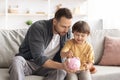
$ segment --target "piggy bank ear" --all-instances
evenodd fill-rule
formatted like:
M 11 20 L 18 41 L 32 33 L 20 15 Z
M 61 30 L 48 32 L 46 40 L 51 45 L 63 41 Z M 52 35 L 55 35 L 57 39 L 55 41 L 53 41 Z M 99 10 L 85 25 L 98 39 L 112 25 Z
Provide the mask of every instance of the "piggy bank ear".
M 68 63 L 70 63 L 70 59 L 69 58 L 67 59 Z

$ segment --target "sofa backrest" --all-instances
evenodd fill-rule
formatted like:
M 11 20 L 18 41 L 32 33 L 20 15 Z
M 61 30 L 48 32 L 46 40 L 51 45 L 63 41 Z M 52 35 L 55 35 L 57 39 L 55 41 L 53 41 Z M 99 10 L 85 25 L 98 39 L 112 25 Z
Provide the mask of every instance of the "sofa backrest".
M 27 29 L 17 29 L 15 30 L 0 30 L 0 69 L 1 67 L 4 68 L 9 67 L 10 63 L 11 60 L 13 56 L 15 56 L 16 53 L 18 53 L 18 49 L 21 43 L 22 42 L 27 31 Z
M 93 46 L 94 51 L 95 55 L 95 64 L 98 64 L 101 59 L 102 55 L 103 55 L 104 47 L 104 37 L 107 36 L 116 37 L 120 37 L 120 30 L 114 29 L 105 29 L 103 30 L 95 30 L 91 31 L 91 33 L 88 39 L 88 40 Z
M 11 63 L 11 59 L 15 56 L 16 53 L 18 53 L 18 50 L 20 45 L 24 38 L 27 31 L 27 29 L 18 29 L 16 30 L 0 30 L 0 69 L 1 67 L 4 68 L 9 67 L 10 63 Z M 120 30 L 110 29 L 107 29 L 103 30 L 95 30 L 91 31 L 91 33 L 88 39 L 88 40 L 93 46 L 93 47 L 95 54 L 95 64 L 98 64 L 103 54 L 104 46 L 104 38 L 105 36 L 120 37 Z

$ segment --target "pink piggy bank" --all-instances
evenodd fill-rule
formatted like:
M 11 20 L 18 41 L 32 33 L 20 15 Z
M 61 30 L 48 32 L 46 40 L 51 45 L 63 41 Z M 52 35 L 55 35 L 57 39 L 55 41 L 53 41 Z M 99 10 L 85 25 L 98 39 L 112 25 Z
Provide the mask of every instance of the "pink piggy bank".
M 80 70 L 80 64 L 81 66 L 80 59 L 78 57 L 74 57 L 72 58 L 68 58 L 68 68 L 69 68 L 73 70 Z

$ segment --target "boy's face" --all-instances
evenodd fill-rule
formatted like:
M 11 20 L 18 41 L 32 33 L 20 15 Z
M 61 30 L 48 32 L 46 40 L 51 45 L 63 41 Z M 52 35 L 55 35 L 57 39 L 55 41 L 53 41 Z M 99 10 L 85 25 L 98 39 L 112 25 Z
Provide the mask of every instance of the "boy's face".
M 86 33 L 82 33 L 74 31 L 74 33 L 73 33 L 75 41 L 79 44 L 81 44 L 85 42 L 88 36 L 88 34 Z

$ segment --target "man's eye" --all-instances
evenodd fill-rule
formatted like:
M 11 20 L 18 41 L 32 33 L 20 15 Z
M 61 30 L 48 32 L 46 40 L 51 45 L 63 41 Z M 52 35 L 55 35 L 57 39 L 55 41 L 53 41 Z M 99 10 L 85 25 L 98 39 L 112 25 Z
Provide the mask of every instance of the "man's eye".
M 63 26 L 61 27 L 65 28 L 67 27 Z

